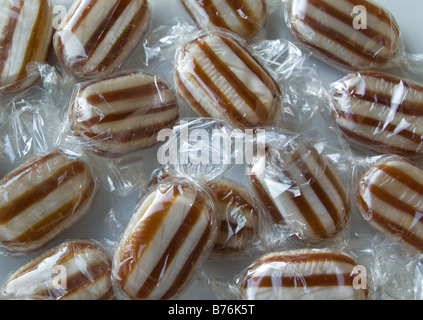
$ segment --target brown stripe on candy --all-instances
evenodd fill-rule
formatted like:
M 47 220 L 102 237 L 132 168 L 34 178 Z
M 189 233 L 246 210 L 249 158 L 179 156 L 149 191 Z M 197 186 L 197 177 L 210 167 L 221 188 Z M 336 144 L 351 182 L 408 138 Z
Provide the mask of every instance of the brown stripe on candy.
M 423 239 L 415 234 L 411 230 L 407 230 L 403 228 L 403 227 L 392 221 L 382 214 L 370 208 L 360 195 L 358 198 L 358 202 L 363 214 L 365 214 L 370 220 L 390 234 L 400 236 L 402 240 L 416 248 L 421 251 L 423 251 Z
M 396 180 L 409 188 L 419 194 L 423 194 L 423 185 L 417 181 L 412 177 L 400 169 L 386 164 L 384 164 L 377 167 L 380 170 L 384 172 L 392 177 Z
M 412 131 L 404 129 L 398 131 L 398 127 L 395 125 L 384 121 L 363 116 L 352 113 L 339 110 L 336 110 L 338 117 L 346 119 L 355 123 L 359 125 L 363 125 L 372 127 L 380 130 L 380 132 L 384 131 L 386 132 L 390 132 L 407 139 L 418 144 L 421 144 L 423 140 L 422 136 L 417 134 Z
M 320 0 L 308 0 L 309 3 L 318 8 L 327 14 L 351 28 L 353 28 L 354 22 L 354 18 L 353 14 L 347 14 L 334 7 L 327 3 L 325 3 Z M 369 40 L 372 39 L 378 42 L 382 46 L 386 48 L 391 48 L 391 39 L 385 35 L 383 35 L 377 31 L 373 30 L 369 24 L 367 28 L 358 30 L 359 33 L 363 34 L 369 38 Z M 358 48 L 364 52 L 368 52 L 372 56 L 378 52 L 372 52 L 367 49 L 363 46 L 357 46 L 357 44 L 353 42 L 353 38 L 345 36 L 341 34 L 336 30 L 319 22 L 319 24 L 324 30 L 343 41 L 348 43 L 352 43 Z
M 78 19 L 75 19 L 75 24 L 73 25 L 71 30 L 73 34 L 76 33 L 77 30 L 81 24 L 86 18 L 92 10 L 96 5 L 98 1 L 99 0 L 81 0 L 76 9 L 82 12 L 78 15 Z M 83 4 L 85 4 L 85 8 L 83 8 Z
M 8 280 L 8 284 L 9 283 L 20 276 L 31 272 L 39 268 L 39 263 L 44 260 L 49 259 L 56 255 L 64 249 L 66 249 L 59 257 L 55 258 L 55 265 L 63 265 L 74 258 L 74 254 L 75 255 L 79 253 L 88 248 L 92 248 L 97 249 L 92 245 L 85 242 L 73 241 L 67 244 L 56 247 L 47 251 L 33 260 L 30 265 L 27 265 L 26 268 L 19 269 L 19 273 L 12 278 Z
M 101 42 L 103 42 L 115 23 L 120 17 L 130 4 L 132 2 L 129 0 L 118 0 L 114 6 L 111 9 L 103 21 L 98 27 L 85 45 L 85 52 L 87 57 L 90 57 L 95 50 L 97 49 Z
M 79 122 L 77 123 L 84 126 L 87 128 L 100 124 L 120 121 L 136 116 L 152 114 L 155 114 L 178 108 L 176 102 L 172 102 L 168 104 L 164 104 L 159 107 L 151 106 L 147 106 L 151 109 L 143 110 L 145 106 L 141 106 L 137 108 L 125 111 L 119 112 L 115 112 L 108 114 L 104 116 L 97 116 L 90 119 L 86 121 Z
M 24 231 L 21 235 L 14 239 L 9 241 L 3 241 L 2 243 L 6 245 L 14 246 L 18 245 L 21 246 L 27 243 L 31 243 L 39 240 L 51 232 L 62 223 L 70 218 L 71 215 L 77 215 L 82 208 L 89 202 L 94 191 L 95 186 L 94 181 L 91 179 L 90 183 L 86 190 L 82 194 L 78 194 L 76 197 L 53 212 L 43 219 L 39 221 L 28 229 Z
M 4 70 L 7 63 L 8 63 L 10 54 L 12 47 L 14 34 L 24 5 L 24 0 L 12 0 L 12 4 L 11 6 L 9 19 L 8 23 L 4 29 L 2 37 L 0 37 L 0 76 Z
M 87 286 L 93 283 L 104 275 L 110 269 L 110 265 L 105 264 L 104 262 L 100 262 L 95 265 L 90 265 L 84 264 L 84 269 L 82 269 L 66 279 L 66 288 L 63 290 L 52 288 L 47 288 L 43 291 L 38 292 L 34 293 L 35 296 L 50 297 L 57 299 L 65 299 L 67 296 L 75 294 L 79 290 L 83 290 Z M 72 256 L 72 260 L 76 258 L 75 256 Z
M 114 300 L 115 296 L 113 287 L 110 287 L 110 288 L 103 296 L 98 299 L 99 300 Z
M 251 267 L 255 268 L 261 265 L 270 263 L 274 262 L 297 263 L 321 262 L 325 263 L 330 262 L 336 262 L 349 264 L 353 266 L 357 265 L 356 261 L 347 255 L 329 252 L 314 252 L 310 253 L 301 253 L 289 255 L 279 255 L 266 257 L 257 261 L 258 262 Z
M 391 94 L 385 94 L 380 92 L 372 91 L 368 89 L 363 93 L 358 93 L 353 87 L 350 93 L 351 97 L 355 98 L 359 100 L 363 100 L 372 103 L 382 104 L 383 105 L 390 108 L 395 108 L 395 115 L 402 114 L 406 115 L 422 117 L 423 115 L 423 104 L 418 102 L 410 101 L 405 100 L 401 99 L 401 103 L 395 103 L 392 101 L 393 97 Z
M 34 159 L 30 162 L 26 164 L 19 169 L 17 169 L 4 177 L 2 180 L 2 185 L 4 185 L 15 179 L 20 178 L 27 174 L 29 174 L 38 167 L 45 163 L 49 160 L 55 157 L 64 157 L 65 155 L 60 151 L 55 151 L 43 157 L 41 157 Z
M 423 215 L 414 207 L 402 201 L 380 187 L 375 184 L 365 181 L 363 187 L 367 189 L 373 196 L 379 199 L 387 204 L 392 207 L 412 217 L 414 222 L 423 222 Z
M 304 39 L 302 40 L 307 42 L 307 46 L 308 46 L 317 52 L 318 52 L 329 59 L 349 69 L 354 69 L 354 67 L 352 66 L 350 61 L 347 61 L 333 54 L 329 51 L 310 42 L 303 38 L 303 36 L 300 34 L 294 29 L 293 31 L 296 35 L 298 38 L 302 38 Z M 321 33 L 317 30 L 314 30 L 314 32 L 319 33 Z M 367 59 L 365 60 L 368 60 L 367 63 L 370 63 L 371 61 Z
M 91 265 L 81 270 L 75 274 L 67 278 L 67 286 L 65 295 L 60 295 L 60 299 L 64 299 L 68 296 L 71 296 L 75 294 L 79 291 L 83 291 L 87 287 L 93 284 L 101 278 L 105 276 L 111 272 L 111 265 L 103 261 L 96 263 L 98 264 Z M 106 295 L 109 294 L 110 290 Z
M 193 269 L 201 257 L 204 253 L 206 243 L 208 242 L 211 236 L 212 232 L 212 227 L 211 223 L 209 223 L 203 233 L 196 246 L 188 258 L 175 279 L 172 285 L 167 292 L 163 295 L 162 299 L 169 299 L 174 296 L 178 289 L 178 288 L 182 286 L 186 280 L 187 275 L 191 274 Z M 210 208 L 208 213 L 210 217 L 214 214 Z
M 230 68 L 228 68 L 218 55 L 213 51 L 204 39 L 199 38 L 195 41 L 199 48 L 203 51 L 219 73 L 224 77 L 246 103 L 256 114 L 259 120 L 266 121 L 269 117 L 268 111 L 266 107 L 259 99 L 244 83 L 244 82 L 235 75 Z
M 224 37 L 220 37 L 223 41 L 244 63 L 259 79 L 263 82 L 273 95 L 274 99 L 281 96 L 281 88 L 277 83 L 268 73 L 268 72 L 261 67 L 260 64 L 255 57 L 245 51 L 240 45 L 229 39 Z
M 365 91 L 359 90 L 357 89 L 356 85 L 348 87 L 348 95 L 359 100 L 363 100 L 368 102 L 381 104 L 390 108 L 395 108 L 395 113 L 397 114 L 401 113 L 405 115 L 416 116 L 420 117 L 423 116 L 423 103 L 406 100 L 406 95 L 408 95 L 410 90 L 414 90 L 423 93 L 423 87 L 413 84 L 401 79 L 374 73 L 369 73 L 365 72 L 356 75 L 357 78 L 363 78 L 366 83 L 365 77 L 369 77 L 377 80 L 376 81 L 390 82 L 390 86 L 400 86 L 404 87 L 404 92 L 400 99 L 396 97 L 394 102 L 392 93 L 388 93 L 373 91 L 366 87 Z M 337 93 L 337 96 L 342 97 L 342 93 Z
M 306 196 L 302 193 L 298 196 L 290 192 L 291 196 L 290 197 L 296 207 L 307 222 L 315 234 L 322 238 L 327 238 L 328 236 L 325 227 L 321 221 L 318 214 L 314 210 L 312 205 L 308 201 Z M 286 177 L 295 184 L 296 187 L 300 187 L 293 181 L 297 180 L 286 170 L 282 171 Z M 285 191 L 288 192 L 290 191 Z
M 242 33 L 253 34 L 257 31 L 259 26 L 258 25 L 256 21 L 254 21 L 253 16 L 254 18 L 254 13 L 251 9 L 249 5 L 246 4 L 244 0 L 230 0 L 232 1 L 227 1 L 227 3 L 232 9 L 236 18 L 240 21 L 246 31 Z M 257 0 L 259 1 L 263 4 L 263 0 Z
M 211 116 L 203 107 L 193 96 L 190 92 L 186 87 L 180 78 L 179 74 L 176 74 L 176 77 L 177 85 L 182 94 L 187 101 L 201 117 L 211 118 Z M 190 75 L 191 79 L 196 82 L 197 82 L 197 86 L 201 86 L 198 82 L 196 78 L 194 76 Z
M 148 96 L 157 95 L 164 90 L 169 90 L 168 86 L 162 82 L 155 83 L 149 83 L 120 90 L 111 91 L 107 92 L 102 92 L 95 94 L 91 95 L 86 98 L 87 103 L 93 105 L 99 105 L 105 103 L 121 102 L 123 101 L 141 98 Z
M 284 224 L 285 224 L 285 220 L 283 216 L 275 204 L 273 200 L 272 200 L 256 175 L 251 175 L 250 178 L 252 184 L 266 208 L 268 212 L 272 218 L 275 223 Z
M 383 150 L 384 153 L 390 153 L 402 155 L 407 156 L 415 156 L 416 152 L 416 150 L 410 150 L 399 147 L 388 145 L 385 143 L 376 141 L 365 137 L 355 133 L 355 132 L 348 130 L 340 126 L 341 131 L 347 136 L 351 139 L 352 139 L 358 142 L 367 146 L 370 146 L 376 149 Z
M 156 191 L 161 193 L 162 196 L 166 196 L 165 200 L 160 202 L 154 212 L 151 212 L 142 222 L 127 239 L 119 260 L 120 261 L 119 268 L 117 272 L 118 276 L 118 280 L 122 287 L 124 287 L 125 283 L 137 262 L 142 256 L 145 250 L 142 250 L 150 245 L 157 232 L 173 206 L 177 198 L 180 194 L 179 188 L 172 186 L 163 191 Z M 144 204 L 146 209 L 150 209 L 157 195 L 149 201 L 151 203 Z
M 347 50 L 356 56 L 357 56 L 368 61 L 372 61 L 383 62 L 387 60 L 384 58 L 372 51 L 370 51 L 365 48 L 354 42 L 348 41 L 348 38 L 343 38 L 343 36 L 327 26 L 323 25 L 318 21 L 306 15 L 303 19 L 303 22 L 308 25 L 316 32 L 320 34 L 326 38 L 342 46 Z M 319 48 L 320 51 L 324 51 L 325 49 Z M 325 51 L 329 54 L 331 53 Z
M 338 232 L 341 229 L 343 224 L 342 224 L 339 210 L 333 202 L 330 196 L 326 192 L 322 186 L 319 181 L 314 175 L 297 149 L 293 157 L 293 161 L 297 166 L 300 170 L 304 178 L 307 180 L 308 184 L 316 195 L 326 210 L 329 214 Z M 309 153 L 314 159 L 317 163 L 317 158 L 320 158 L 316 151 L 314 151 L 308 148 Z M 322 168 L 324 174 L 326 175 L 326 169 Z M 315 216 L 318 216 L 317 212 Z
M 323 158 L 316 155 L 316 160 L 320 167 L 325 173 L 326 176 L 341 198 L 342 203 L 344 204 L 347 214 L 348 216 L 349 208 L 349 202 L 347 193 L 346 189 L 342 184 L 341 180 L 339 178 L 335 173 L 332 165 L 324 163 L 324 162 Z
M 68 24 L 71 18 L 75 16 L 76 12 L 78 12 L 78 19 L 75 19 L 71 30 L 67 30 L 66 32 L 61 31 L 57 36 L 57 44 L 56 51 L 61 61 L 65 61 L 64 52 L 64 47 L 67 42 L 71 40 L 74 35 L 81 24 L 86 18 L 96 5 L 99 0 L 80 0 L 78 5 L 75 7 L 75 11 L 70 15 L 68 15 L 68 19 L 66 20 L 66 24 Z M 85 57 L 80 57 L 81 59 L 85 59 Z
M 40 0 L 40 6 L 37 15 L 37 17 L 34 23 L 34 27 L 31 32 L 30 41 L 27 45 L 25 56 L 23 60 L 22 66 L 19 72 L 18 79 L 20 79 L 26 76 L 26 68 L 28 63 L 33 62 L 38 62 L 38 59 L 43 58 L 39 55 L 44 52 L 40 51 L 40 46 L 42 46 L 44 41 L 39 40 L 44 36 L 49 35 L 52 22 L 48 20 L 51 17 L 50 12 L 51 9 L 47 1 L 43 0 Z M 47 17 L 47 21 L 41 21 Z
M 225 21 L 221 16 L 221 14 L 217 9 L 212 0 L 208 1 L 201 1 L 201 0 L 196 2 L 201 6 L 206 13 L 210 20 L 212 24 L 226 29 L 230 29 L 230 28 Z
M 405 86 L 407 88 L 422 92 L 423 92 L 423 87 L 420 85 L 412 81 L 403 79 L 399 77 L 385 73 L 377 71 L 367 70 L 363 71 L 361 71 L 357 74 L 353 75 L 353 77 L 355 77 L 366 76 L 393 83 L 393 84 L 398 85 L 400 84 Z
M 137 298 L 145 299 L 149 297 L 155 288 L 159 286 L 160 279 L 167 271 L 172 262 L 176 257 L 179 251 L 189 236 L 201 215 L 206 205 L 206 199 L 198 193 L 189 211 L 164 252 L 163 253 L 161 258 L 157 263 L 155 267 L 147 278 L 142 287 L 138 291 L 136 295 Z M 182 277 L 186 278 L 190 271 L 186 269 Z M 170 287 L 168 291 L 175 292 L 179 286 L 176 288 Z M 204 245 L 200 240 L 199 244 Z
M 193 56 L 192 58 L 193 70 L 193 74 L 198 81 L 205 92 L 217 105 L 229 118 L 235 121 L 245 127 L 254 127 L 254 125 L 244 118 L 244 117 L 232 103 L 223 93 L 211 80 L 207 74 Z
M 79 161 L 74 162 L 69 164 L 60 169 L 54 176 L 47 179 L 38 185 L 27 191 L 13 200 L 11 201 L 0 209 L 0 225 L 8 222 L 20 214 L 20 213 L 38 202 L 42 201 L 47 196 L 66 182 L 85 171 L 85 166 L 83 162 Z
M 313 275 L 290 276 L 275 277 L 271 276 L 257 277 L 249 278 L 244 281 L 242 285 L 242 289 L 255 288 L 271 288 L 276 286 L 283 288 L 299 288 L 304 287 L 305 289 L 315 287 L 327 287 L 348 286 L 352 287 L 354 278 L 351 274 L 311 274 Z
M 105 132 L 100 134 L 96 134 L 83 129 L 81 129 L 81 134 L 84 135 L 88 138 L 96 140 L 103 142 L 119 142 L 124 143 L 134 141 L 140 139 L 151 137 L 158 133 L 162 128 L 167 127 L 174 123 L 178 120 L 179 116 L 180 115 L 176 115 L 175 117 L 162 123 L 151 126 L 138 128 L 131 130 L 114 133 Z
M 121 35 L 113 45 L 109 52 L 103 60 L 98 66 L 97 71 L 102 71 L 106 70 L 108 66 L 112 64 L 114 60 L 116 60 L 122 53 L 122 52 L 135 33 L 140 31 L 136 30 L 136 26 L 144 19 L 148 11 L 148 1 L 144 0 L 143 4 L 140 8 L 137 13 L 128 25 Z

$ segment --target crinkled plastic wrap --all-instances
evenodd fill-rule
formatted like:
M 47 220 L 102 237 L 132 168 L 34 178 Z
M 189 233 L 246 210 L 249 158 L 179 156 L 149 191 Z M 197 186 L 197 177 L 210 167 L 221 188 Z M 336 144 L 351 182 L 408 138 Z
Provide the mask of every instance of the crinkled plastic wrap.
M 15 255 L 31 253 L 43 247 L 79 221 L 90 208 L 96 193 L 96 180 L 83 158 L 68 154 L 61 150 L 57 149 L 41 155 L 34 157 L 5 176 L 0 182 L 0 192 L 2 196 L 0 200 L 0 248 L 2 253 Z
M 370 69 L 378 69 L 396 67 L 400 67 L 413 72 L 422 70 L 422 59 L 421 55 L 408 54 L 404 47 L 399 26 L 394 17 L 391 13 L 374 2 L 362 0 L 353 2 L 345 0 L 340 1 L 330 0 L 323 1 L 311 0 L 285 0 L 285 15 L 287 24 L 294 37 L 319 58 L 325 62 L 344 71 L 356 71 Z
M 151 13 L 151 6 L 153 1 L 145 0 L 114 0 L 106 1 L 78 0 L 73 3 L 66 16 L 54 35 L 54 49 L 59 62 L 70 72 L 77 77 L 94 77 L 111 73 L 117 69 L 135 47 L 148 29 Z
M 157 159 L 164 169 L 169 172 L 176 171 L 179 175 L 196 179 L 196 181 L 205 182 L 210 181 L 222 175 L 238 164 L 243 164 L 244 158 L 244 141 L 250 141 L 248 135 L 240 129 L 235 129 L 224 122 L 224 121 L 206 118 L 181 118 L 172 129 L 166 129 L 161 132 L 158 137 L 159 142 L 165 142 L 159 146 L 157 155 Z M 253 136 L 254 133 L 252 129 L 249 135 Z M 239 145 L 242 149 L 237 148 Z
M 422 111 L 423 101 L 423 86 L 413 81 L 376 71 L 362 71 L 357 73 L 353 73 L 331 84 L 330 93 L 333 101 L 332 106 L 332 113 L 339 128 L 346 137 L 355 144 L 370 150 L 385 154 L 396 154 L 412 158 L 421 157 L 423 137 L 423 115 Z
M 6 279 L 1 290 L 1 294 L 2 298 L 20 300 L 24 299 L 29 300 L 110 300 L 114 299 L 114 293 L 111 280 L 112 260 L 108 253 L 98 241 L 81 239 L 82 240 L 70 240 L 46 251 L 19 268 Z
M 220 231 L 211 256 L 215 258 L 228 257 L 237 257 L 251 249 L 250 245 L 255 242 L 258 234 L 260 209 L 249 188 L 242 179 L 246 165 L 253 163 L 259 152 L 263 153 L 265 145 L 264 137 L 264 130 L 242 130 L 228 126 L 223 121 L 203 118 L 198 119 L 182 118 L 173 129 L 163 133 L 159 138 L 166 142 L 158 148 L 158 159 L 162 167 L 155 171 L 147 187 L 147 193 L 150 186 L 161 182 L 170 176 L 175 176 L 193 180 L 208 189 L 212 196 L 215 206 Z M 241 180 L 236 178 L 236 172 L 241 173 Z
M 2 1 L 2 12 L 0 15 L 0 52 L 1 59 L 0 68 L 0 94 L 16 92 L 21 91 L 33 85 L 39 77 L 37 70 L 36 64 L 46 62 L 52 40 L 53 27 L 52 25 L 53 13 L 48 0 L 41 0 L 25 1 L 22 0 L 18 1 Z
M 342 146 L 342 140 L 338 140 L 338 144 L 333 144 L 314 132 L 314 136 L 310 133 L 300 135 L 275 130 L 267 132 L 266 147 L 266 152 L 247 168 L 247 172 L 250 183 L 265 212 L 268 219 L 266 231 L 262 231 L 265 243 L 282 243 L 293 234 L 304 243 L 318 244 L 330 239 L 334 240 L 348 241 L 347 227 L 350 215 L 350 209 L 349 182 L 352 176 L 351 164 L 350 159 Z
M 60 144 L 61 136 L 61 132 L 63 131 L 62 112 L 53 99 L 55 83 L 56 79 L 47 79 L 54 74 L 51 69 L 45 65 L 40 65 L 39 72 L 42 76 L 42 85 L 36 86 L 21 93 L 12 96 L 4 97 L 0 111 L 0 160 L 10 164 L 18 163 L 32 156 L 42 153 L 48 152 Z
M 224 29 L 234 33 L 243 38 L 249 39 L 261 33 L 264 28 L 267 18 L 277 4 L 277 1 L 269 0 L 248 0 L 243 2 L 231 1 L 210 1 L 206 2 L 198 0 L 180 0 L 186 11 L 199 28 L 211 30 L 216 29 Z
M 192 180 L 174 176 L 156 185 L 152 186 L 151 191 L 143 197 L 136 208 L 132 217 L 124 232 L 116 249 L 113 261 L 113 279 L 117 296 L 124 299 L 143 300 L 157 300 L 174 299 L 183 294 L 192 280 L 199 268 L 207 258 L 216 240 L 218 225 L 214 202 L 212 198 L 202 185 L 196 183 Z
M 373 266 L 371 270 L 374 292 L 372 297 L 376 300 L 412 300 L 421 301 L 423 297 L 422 287 L 423 275 L 422 255 L 409 250 L 404 250 L 404 245 L 398 242 L 393 241 L 383 236 L 373 236 L 372 255 Z

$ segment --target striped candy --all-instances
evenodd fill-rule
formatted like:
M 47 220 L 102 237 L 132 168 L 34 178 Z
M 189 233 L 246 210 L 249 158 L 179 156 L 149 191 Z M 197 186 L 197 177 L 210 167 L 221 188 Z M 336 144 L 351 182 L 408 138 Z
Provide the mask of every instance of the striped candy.
M 265 0 L 211 0 L 207 1 L 199 0 L 180 0 L 191 17 L 200 28 L 209 29 L 215 27 L 226 29 L 242 37 L 247 38 L 254 36 L 262 27 L 267 17 L 267 8 Z
M 290 29 L 296 38 L 315 51 L 326 61 L 332 62 L 336 65 L 351 70 L 357 70 L 381 67 L 387 64 L 398 55 L 400 48 L 400 32 L 399 27 L 392 14 L 372 2 L 364 0 L 293 0 L 288 15 Z
M 138 207 L 122 237 L 114 256 L 113 273 L 119 287 L 128 298 L 139 300 L 149 299 L 154 300 L 175 298 L 185 290 L 197 269 L 207 256 L 214 243 L 217 230 L 216 218 L 209 198 L 194 187 L 186 184 L 176 183 L 171 185 L 159 185 L 156 190 L 150 193 Z
M 70 114 L 73 132 L 91 149 L 98 154 L 110 156 L 115 156 L 151 147 L 157 143 L 157 135 L 160 130 L 175 123 L 179 117 L 179 110 L 175 95 L 164 82 L 154 76 L 140 72 L 134 72 L 111 77 L 83 85 L 79 90 L 71 107 Z
M 0 240 L 1 248 L 8 252 L 17 253 L 25 253 L 34 251 L 40 248 L 77 222 L 85 213 L 91 204 L 95 189 L 95 183 L 86 164 L 79 159 L 71 159 L 59 150 L 45 156 L 34 158 L 5 177 L 0 182 Z
M 338 173 L 331 163 L 310 146 L 301 146 L 293 150 L 283 150 L 276 156 L 277 160 L 272 162 L 268 161 L 267 166 L 263 173 L 257 174 L 253 170 L 249 178 L 254 190 L 275 223 L 289 226 L 297 236 L 308 242 L 317 242 L 335 236 L 346 226 L 349 216 L 349 198 Z M 268 150 L 269 160 L 271 155 Z
M 188 43 L 178 55 L 175 73 L 176 82 L 179 91 L 189 104 L 200 116 L 224 120 L 237 127 L 244 128 L 251 128 L 268 125 L 273 121 L 281 104 L 281 91 L 279 85 L 251 54 L 237 42 L 227 36 L 222 36 L 215 34 L 200 37 Z
M 385 156 L 371 167 L 363 176 L 358 187 L 358 204 L 360 211 L 363 216 L 374 228 L 387 235 L 393 235 L 399 237 L 406 243 L 412 246 L 418 250 L 423 252 L 423 170 L 402 158 L 397 156 Z
M 96 242 L 85 240 L 73 240 L 57 246 L 47 251 L 29 262 L 14 272 L 7 280 L 1 292 L 4 297 L 16 299 L 37 299 L 74 300 L 110 300 L 114 298 L 114 294 L 111 279 L 111 257 Z
M 212 252 L 212 256 L 225 256 L 240 253 L 247 249 L 258 229 L 258 212 L 254 202 L 247 189 L 241 185 L 233 181 L 223 178 L 219 178 L 218 180 L 210 182 L 209 186 L 216 198 L 216 213 L 220 222 L 220 228 L 217 239 Z
M 51 37 L 53 32 L 52 23 L 52 12 L 47 0 L 34 0 L 30 1 L 16 0 L 1 0 L 0 5 L 2 12 L 0 16 L 0 28 L 1 32 L 0 39 L 0 87 L 9 86 L 4 90 L 11 91 L 17 91 L 25 88 L 32 84 L 34 80 L 26 79 L 27 73 L 26 66 L 32 62 L 45 62 L 51 42 Z
M 414 156 L 423 152 L 422 148 L 423 138 L 423 87 L 413 82 L 383 73 L 371 71 L 364 71 L 359 73 L 351 74 L 333 85 L 334 89 L 334 111 L 336 122 L 344 134 L 353 141 L 368 148 L 384 153 L 393 153 L 405 156 Z
M 145 33 L 149 23 L 151 13 L 148 0 L 80 0 L 75 2 L 64 22 L 55 34 L 54 47 L 57 55 L 62 64 L 70 71 L 79 76 L 95 76 L 116 70 Z
M 247 270 L 246 274 L 241 284 L 240 292 L 243 299 L 248 300 L 364 300 L 368 298 L 368 291 L 365 287 L 368 279 L 353 268 L 359 266 L 354 259 L 345 253 L 326 249 L 303 249 L 277 253 L 272 253 L 264 256 L 255 261 Z

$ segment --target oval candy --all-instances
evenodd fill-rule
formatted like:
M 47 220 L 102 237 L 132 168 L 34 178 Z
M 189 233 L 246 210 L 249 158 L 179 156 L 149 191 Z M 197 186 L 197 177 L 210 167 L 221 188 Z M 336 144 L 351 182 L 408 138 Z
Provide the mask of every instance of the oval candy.
M 179 110 L 175 94 L 165 83 L 155 76 L 141 72 L 135 72 L 122 74 L 86 84 L 81 86 L 78 91 L 70 110 L 70 119 L 73 132 L 90 149 L 98 154 L 108 156 L 118 156 L 138 150 L 149 148 L 156 144 L 159 131 L 175 123 L 179 117 Z
M 254 237 L 257 234 L 259 214 L 254 201 L 247 189 L 238 183 L 225 178 L 220 178 L 207 184 L 216 198 L 216 213 L 220 222 L 220 227 L 216 243 L 215 244 L 211 256 L 219 257 L 233 255 L 241 253 L 246 250 Z
M 414 82 L 380 72 L 370 71 L 365 71 L 358 73 L 352 74 L 333 84 L 334 115 L 338 126 L 346 137 L 360 145 L 379 152 L 411 157 L 423 153 L 423 87 Z
M 248 38 L 254 36 L 262 27 L 267 17 L 267 8 L 266 1 L 262 0 L 246 0 L 242 1 L 226 0 L 222 1 L 218 0 L 203 1 L 199 0 L 180 0 L 190 16 L 200 28 L 210 29 L 216 27 L 225 29 L 234 33 L 244 38 Z
M 293 34 L 297 39 L 315 52 L 325 61 L 348 70 L 358 70 L 382 67 L 387 65 L 399 54 L 401 47 L 399 26 L 392 14 L 373 2 L 364 0 L 293 0 L 288 12 L 288 24 Z
M 112 72 L 117 69 L 146 32 L 150 20 L 151 10 L 148 0 L 78 0 L 70 7 L 68 15 L 54 36 L 54 48 L 59 61 L 72 73 L 78 76 L 92 77 Z
M 43 156 L 33 158 L 26 163 L 9 174 L 0 181 L 0 241 L 1 248 L 8 253 L 28 253 L 39 249 L 80 220 L 90 207 L 95 191 L 95 182 L 86 163 L 79 159 L 72 159 L 59 150 Z
M 281 90 L 278 84 L 259 62 L 243 47 L 235 40 L 226 35 L 210 34 L 198 38 L 188 43 L 178 54 L 175 71 L 175 77 L 178 90 L 192 108 L 202 117 L 220 119 L 240 128 L 252 128 L 269 125 L 274 119 L 281 105 Z
M 137 208 L 120 241 L 114 257 L 113 270 L 113 275 L 118 287 L 125 297 L 135 300 L 161 300 L 174 298 L 182 294 L 189 284 L 194 274 L 207 257 L 215 241 L 217 230 L 217 222 L 212 202 L 204 192 L 190 185 L 177 182 L 173 184 L 160 185 L 148 195 Z
M 107 252 L 99 246 L 96 242 L 87 240 L 72 240 L 59 245 L 49 250 L 35 258 L 14 272 L 6 281 L 1 292 L 3 296 L 9 299 L 33 299 L 37 300 L 41 299 L 60 300 L 110 300 L 114 299 L 114 294 L 111 279 L 111 258 Z
M 0 30 L 2 30 L 0 36 L 0 87 L 5 87 L 3 90 L 13 92 L 25 89 L 34 83 L 35 77 L 28 77 L 27 66 L 31 63 L 42 63 L 46 62 L 51 43 L 51 39 L 53 31 L 52 20 L 52 10 L 47 0 L 34 0 L 30 1 L 16 0 L 2 0 L 0 3 L 2 10 L 0 17 Z
M 257 173 L 253 170 L 249 178 L 254 190 L 275 223 L 289 226 L 299 238 L 308 242 L 318 242 L 333 237 L 345 228 L 349 218 L 350 204 L 348 195 L 338 172 L 331 163 L 312 146 L 299 146 L 299 148 L 282 150 L 276 157 L 276 161 L 271 160 L 272 151 L 268 150 L 268 159 L 264 172 Z
M 247 272 L 242 281 L 240 291 L 242 298 L 246 300 L 368 300 L 367 278 L 364 274 L 360 274 L 354 269 L 360 265 L 354 259 L 345 253 L 328 249 L 302 249 L 276 253 L 271 253 L 260 258 L 247 268 Z
M 362 215 L 369 224 L 379 231 L 386 235 L 398 237 L 411 246 L 422 252 L 423 252 L 423 218 L 422 214 L 423 208 L 423 170 L 412 163 L 398 156 L 387 156 L 382 158 L 377 162 L 364 174 L 359 183 L 358 190 L 358 206 Z

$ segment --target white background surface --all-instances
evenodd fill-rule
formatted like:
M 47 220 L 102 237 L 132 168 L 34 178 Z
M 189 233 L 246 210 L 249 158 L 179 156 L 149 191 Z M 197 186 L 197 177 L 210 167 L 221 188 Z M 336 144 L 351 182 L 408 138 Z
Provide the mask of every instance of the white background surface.
M 111 208 L 116 212 L 121 223 L 128 222 L 136 204 L 138 195 L 136 192 L 126 197 L 118 197 L 102 190 L 99 194 L 92 208 L 78 224 L 47 246 L 51 247 L 67 239 L 84 238 L 91 238 L 106 243 L 108 239 L 116 241 L 119 233 L 113 229 L 108 219 Z M 421 13 L 423 12 L 423 0 L 380 0 L 377 2 L 391 11 L 399 23 L 406 48 L 411 53 L 423 53 L 423 21 Z M 163 24 L 167 24 L 177 16 L 192 24 L 178 0 L 151 0 L 155 3 L 151 31 Z M 270 16 L 266 30 L 265 39 L 276 39 L 283 37 L 292 40 L 287 30 L 283 17 L 282 8 Z M 208 263 L 207 268 L 214 270 L 230 279 L 237 273 L 241 272 L 248 262 L 244 261 L 221 261 Z M 30 259 L 33 255 L 29 257 L 8 257 L 0 256 L 0 282 L 4 281 L 8 274 Z M 195 282 L 181 298 L 186 299 L 212 299 L 216 298 L 212 291 Z M 324 85 L 327 85 L 343 76 L 344 74 L 316 60 L 310 60 L 318 65 Z M 148 176 L 157 166 L 154 150 L 148 159 L 145 159 L 145 169 Z M 133 54 L 126 65 L 142 67 L 142 62 L 138 60 L 137 54 Z M 14 166 L 7 163 L 0 163 L 0 177 L 6 174 Z M 423 83 L 423 77 L 420 82 Z

